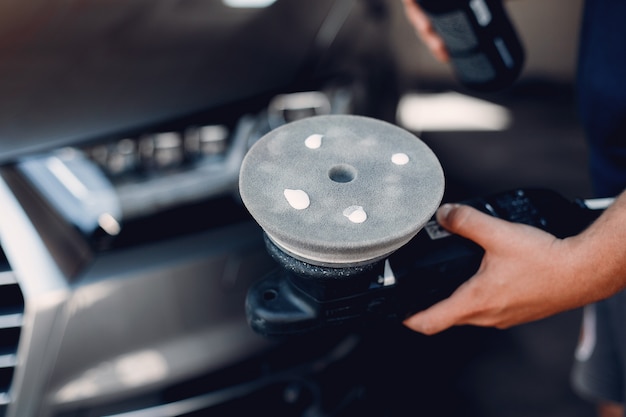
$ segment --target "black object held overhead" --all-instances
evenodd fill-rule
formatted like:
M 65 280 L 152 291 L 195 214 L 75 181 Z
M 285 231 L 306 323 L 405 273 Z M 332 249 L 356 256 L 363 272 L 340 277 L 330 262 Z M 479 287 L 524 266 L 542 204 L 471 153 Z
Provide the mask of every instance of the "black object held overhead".
M 504 89 L 514 83 L 523 68 L 525 56 L 523 47 L 502 3 L 502 0 L 416 0 L 417 3 L 429 17 L 436 31 L 443 39 L 451 59 L 451 63 L 460 82 L 469 89 L 479 91 L 496 91 Z

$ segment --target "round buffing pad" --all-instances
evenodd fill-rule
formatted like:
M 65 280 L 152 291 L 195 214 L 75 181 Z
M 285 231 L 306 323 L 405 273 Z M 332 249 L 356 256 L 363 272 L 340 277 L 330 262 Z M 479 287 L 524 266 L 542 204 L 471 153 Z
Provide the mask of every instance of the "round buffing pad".
M 340 267 L 359 265 L 383 258 L 409 241 L 433 215 L 441 201 L 444 189 L 444 175 L 438 160 L 430 148 L 412 134 L 392 124 L 367 117 L 348 115 L 327 115 L 307 118 L 284 125 L 268 133 L 252 146 L 243 161 L 240 173 L 239 186 L 242 199 L 249 212 L 275 244 L 293 257 L 314 265 Z

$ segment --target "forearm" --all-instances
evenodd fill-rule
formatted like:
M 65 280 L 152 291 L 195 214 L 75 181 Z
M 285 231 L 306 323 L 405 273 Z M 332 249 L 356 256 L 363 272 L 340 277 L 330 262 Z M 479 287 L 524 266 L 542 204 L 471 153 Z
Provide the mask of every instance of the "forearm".
M 579 235 L 565 240 L 571 248 L 571 265 L 576 284 L 589 288 L 580 303 L 584 304 L 602 299 L 612 295 L 626 287 L 626 192 L 622 192 L 614 202 L 592 225 Z

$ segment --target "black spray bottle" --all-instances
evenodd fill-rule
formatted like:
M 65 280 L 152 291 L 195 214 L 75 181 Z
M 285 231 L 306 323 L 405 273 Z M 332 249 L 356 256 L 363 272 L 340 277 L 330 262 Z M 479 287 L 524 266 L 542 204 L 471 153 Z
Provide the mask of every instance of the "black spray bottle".
M 451 63 L 460 82 L 469 89 L 479 91 L 497 91 L 509 86 L 518 78 L 524 63 L 524 49 L 508 16 L 501 0 L 415 0 L 429 17 L 436 31 L 443 39 L 451 59 Z

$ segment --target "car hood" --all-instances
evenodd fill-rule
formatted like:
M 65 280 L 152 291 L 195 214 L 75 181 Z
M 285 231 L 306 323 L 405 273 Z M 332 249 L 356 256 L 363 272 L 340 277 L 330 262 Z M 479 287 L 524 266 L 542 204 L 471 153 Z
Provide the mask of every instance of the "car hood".
M 13 0 L 0 3 L 0 164 L 23 154 L 75 143 L 228 103 L 284 85 L 301 69 L 312 49 L 316 48 L 325 19 L 336 2 L 329 0 L 306 2 L 295 0 L 278 0 L 264 7 L 231 7 L 226 0 L 191 0 L 187 1 L 139 0 L 121 2 L 101 1 L 30 1 Z

